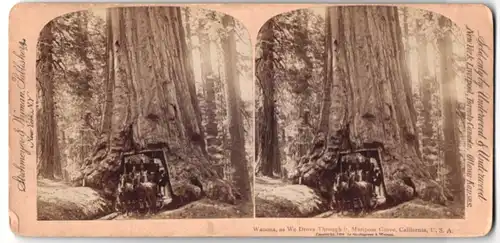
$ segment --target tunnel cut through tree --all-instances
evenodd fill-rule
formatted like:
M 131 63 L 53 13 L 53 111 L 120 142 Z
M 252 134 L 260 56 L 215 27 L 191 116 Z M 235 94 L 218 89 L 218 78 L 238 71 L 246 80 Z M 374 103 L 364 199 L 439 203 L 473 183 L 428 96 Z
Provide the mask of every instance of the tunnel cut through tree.
M 185 200 L 195 200 L 205 195 L 209 198 L 233 203 L 238 195 L 232 186 L 217 175 L 207 159 L 201 123 L 199 106 L 195 97 L 194 82 L 188 56 L 184 30 L 182 25 L 180 7 L 134 7 L 132 8 L 112 8 L 108 10 L 107 21 L 107 30 L 108 74 L 104 89 L 106 90 L 104 111 L 100 139 L 96 146 L 92 157 L 87 160 L 83 170 L 83 178 L 88 186 L 101 189 L 110 194 L 114 192 L 118 179 L 121 157 L 124 152 L 157 149 L 163 149 L 166 153 L 166 160 L 172 164 L 171 179 L 174 193 Z
M 426 168 L 426 164 L 420 158 L 416 127 L 416 114 L 412 99 L 409 72 L 406 66 L 405 57 L 397 8 L 384 6 L 364 7 L 327 7 L 326 27 L 327 39 L 327 67 L 326 78 L 329 97 L 324 97 L 324 106 L 321 114 L 319 131 L 310 151 L 310 155 L 299 163 L 298 168 L 301 182 L 326 193 L 333 182 L 325 173 L 337 159 L 340 151 L 367 148 L 377 148 L 382 151 L 383 167 L 388 194 L 397 202 L 410 200 L 416 195 L 433 202 L 442 203 L 446 201 L 445 192 L 442 187 L 433 181 Z M 416 193 L 411 188 L 415 183 Z

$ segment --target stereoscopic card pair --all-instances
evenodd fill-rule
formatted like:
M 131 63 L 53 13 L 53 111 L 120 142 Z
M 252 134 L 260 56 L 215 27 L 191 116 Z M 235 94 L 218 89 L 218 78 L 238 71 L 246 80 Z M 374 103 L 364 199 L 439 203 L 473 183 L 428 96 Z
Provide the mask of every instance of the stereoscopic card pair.
M 424 236 L 441 237 L 486 235 L 491 228 L 493 184 L 493 37 L 491 11 L 482 5 L 262 5 L 247 4 L 175 5 L 44 4 L 17 4 L 11 12 L 10 49 L 10 214 L 12 231 L 24 235 L 49 236 L 227 236 Z M 55 225 L 72 230 L 54 230 Z M 132 221 L 135 230 L 126 231 Z M 35 17 L 34 11 L 45 12 Z

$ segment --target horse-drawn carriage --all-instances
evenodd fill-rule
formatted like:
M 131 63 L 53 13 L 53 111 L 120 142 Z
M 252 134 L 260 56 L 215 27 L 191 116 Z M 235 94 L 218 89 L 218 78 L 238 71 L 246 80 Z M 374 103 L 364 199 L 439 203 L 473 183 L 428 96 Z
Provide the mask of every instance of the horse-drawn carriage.
M 146 150 L 146 151 L 123 153 L 121 159 L 120 178 L 116 195 L 116 210 L 128 213 L 133 211 L 142 212 L 155 212 L 163 207 L 167 203 L 171 202 L 175 196 L 172 190 L 168 168 L 166 162 L 166 157 L 163 150 Z
M 361 149 L 352 151 L 340 151 L 338 160 L 333 169 L 334 181 L 333 191 L 334 197 L 331 202 L 337 206 L 338 211 L 362 209 L 360 210 L 370 210 L 375 206 L 385 203 L 386 193 L 383 175 L 383 169 L 381 163 L 382 159 L 379 149 Z

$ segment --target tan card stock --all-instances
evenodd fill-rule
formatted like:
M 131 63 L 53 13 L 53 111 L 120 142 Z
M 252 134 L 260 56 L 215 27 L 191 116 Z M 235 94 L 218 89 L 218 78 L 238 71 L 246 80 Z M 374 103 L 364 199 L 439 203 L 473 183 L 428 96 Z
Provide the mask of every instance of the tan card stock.
M 478 4 L 374 5 L 268 4 L 203 4 L 179 5 L 40 3 L 21 3 L 11 9 L 9 37 L 9 197 L 10 226 L 15 234 L 30 236 L 112 236 L 116 237 L 259 236 L 366 237 L 470 237 L 487 235 L 492 226 L 493 198 L 493 20 L 491 10 Z

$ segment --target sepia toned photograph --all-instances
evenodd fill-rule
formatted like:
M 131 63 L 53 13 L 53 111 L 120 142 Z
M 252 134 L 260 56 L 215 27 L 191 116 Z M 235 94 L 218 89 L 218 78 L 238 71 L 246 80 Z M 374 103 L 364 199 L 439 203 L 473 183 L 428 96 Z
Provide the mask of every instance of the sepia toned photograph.
M 465 88 L 466 42 L 465 31 L 446 17 L 430 11 L 409 7 L 369 6 L 341 6 L 303 9 L 283 13 L 268 20 L 260 30 L 257 40 L 255 67 L 256 91 L 255 140 L 256 147 L 255 194 L 256 217 L 275 218 L 420 218 L 460 219 L 465 217 L 465 172 L 466 162 L 465 109 L 466 105 Z
M 252 71 L 252 48 L 248 32 L 239 21 L 223 13 L 200 8 L 155 6 L 151 7 L 128 7 L 93 9 L 68 13 L 53 19 L 44 26 L 40 33 L 37 46 L 36 72 L 37 98 L 36 110 L 37 126 L 37 220 L 108 220 L 133 219 L 235 218 L 253 217 L 253 143 L 254 105 Z
M 488 236 L 494 227 L 494 22 L 492 10 L 485 4 L 384 4 L 154 3 L 26 3 L 13 5 L 9 14 L 9 97 L 9 180 L 8 213 L 10 229 L 15 236 L 36 237 L 425 237 L 439 238 Z

